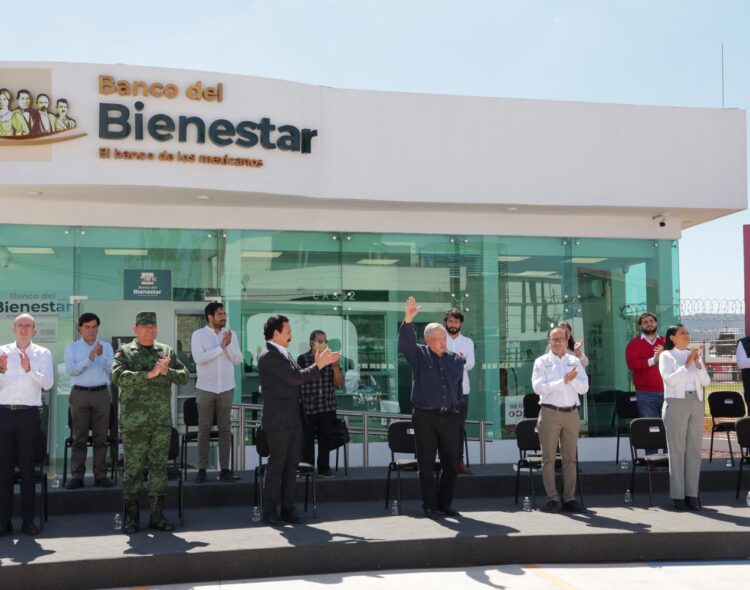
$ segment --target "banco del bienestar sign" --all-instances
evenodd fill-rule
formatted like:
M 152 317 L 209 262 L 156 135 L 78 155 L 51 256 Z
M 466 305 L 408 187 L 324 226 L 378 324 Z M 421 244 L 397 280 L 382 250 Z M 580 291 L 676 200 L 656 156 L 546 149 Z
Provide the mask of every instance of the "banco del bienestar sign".
M 139 99 L 131 106 L 111 101 L 99 103 L 99 138 L 105 140 L 129 139 L 139 141 L 149 138 L 160 143 L 204 144 L 208 141 L 218 147 L 236 146 L 247 149 L 257 148 L 307 154 L 312 152 L 313 140 L 318 134 L 318 130 L 299 127 L 291 124 L 277 124 L 267 115 L 244 120 L 234 121 L 224 118 L 209 120 L 193 115 L 172 116 L 158 112 L 150 112 L 144 101 L 150 98 L 172 100 L 182 95 L 191 100 L 220 103 L 224 100 L 224 83 L 208 86 L 200 81 L 182 88 L 173 83 L 120 80 L 108 75 L 100 75 L 98 79 L 98 94 L 114 97 L 129 97 Z

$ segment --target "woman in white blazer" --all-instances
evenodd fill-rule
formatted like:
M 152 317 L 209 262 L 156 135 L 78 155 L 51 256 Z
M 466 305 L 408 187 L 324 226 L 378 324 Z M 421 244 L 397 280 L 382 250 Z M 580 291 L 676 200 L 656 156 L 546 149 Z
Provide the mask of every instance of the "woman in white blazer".
M 666 340 L 664 350 L 659 357 L 659 368 L 664 384 L 664 402 L 662 414 L 665 425 L 669 457 L 670 483 L 670 496 L 674 500 L 675 510 L 699 510 L 699 480 L 701 464 L 701 447 L 705 409 L 703 388 L 711 382 L 702 360 L 702 348 L 690 349 L 690 337 L 686 328 L 681 324 L 669 326 L 665 336 Z

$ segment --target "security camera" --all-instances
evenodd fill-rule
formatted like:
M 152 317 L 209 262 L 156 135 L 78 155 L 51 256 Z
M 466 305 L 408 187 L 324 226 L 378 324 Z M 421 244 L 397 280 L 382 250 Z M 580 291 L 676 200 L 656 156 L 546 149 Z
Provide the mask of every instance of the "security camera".
M 663 228 L 666 227 L 666 218 L 665 216 L 660 214 L 660 215 L 653 216 L 652 219 L 658 223 L 659 227 Z

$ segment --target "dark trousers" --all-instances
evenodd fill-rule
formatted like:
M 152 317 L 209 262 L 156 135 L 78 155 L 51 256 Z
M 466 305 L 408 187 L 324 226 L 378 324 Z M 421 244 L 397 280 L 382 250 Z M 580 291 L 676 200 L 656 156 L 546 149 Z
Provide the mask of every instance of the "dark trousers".
M 464 461 L 464 454 L 466 435 L 465 425 L 468 413 L 469 395 L 464 395 L 463 397 L 464 403 L 459 409 L 460 426 L 459 427 L 459 459 L 462 464 Z
M 72 431 L 72 473 L 74 478 L 83 479 L 85 472 L 88 437 L 91 430 L 93 443 L 93 453 L 92 470 L 95 478 L 100 479 L 106 477 L 106 463 L 108 447 L 107 440 L 110 418 L 111 399 L 108 389 L 97 391 L 78 390 L 74 385 L 70 395 L 70 404 Z
M 460 418 L 458 413 L 441 414 L 431 411 L 415 409 L 412 418 L 415 434 L 416 453 L 418 462 L 420 486 L 423 508 L 435 510 L 446 510 L 451 507 L 457 476 Z M 437 451 L 439 453 L 442 472 L 437 492 L 434 481 L 434 465 Z
M 306 421 L 304 431 L 303 462 L 315 465 L 315 439 L 317 436 L 318 446 L 317 468 L 319 473 L 330 470 L 329 456 L 330 450 L 330 443 L 336 423 L 336 412 L 323 412 L 315 414 L 310 414 L 305 416 Z
M 270 451 L 269 459 L 266 467 L 266 471 L 263 495 L 264 513 L 277 515 L 280 504 L 282 513 L 293 510 L 297 466 L 300 460 L 302 441 L 302 428 L 274 428 L 266 432 Z
M 35 482 L 34 474 L 36 447 L 40 431 L 40 418 L 39 409 L 35 408 L 20 410 L 12 410 L 0 408 L 0 527 L 11 520 L 12 512 L 14 470 L 17 463 L 21 477 L 21 511 L 23 524 L 33 524 L 35 496 Z

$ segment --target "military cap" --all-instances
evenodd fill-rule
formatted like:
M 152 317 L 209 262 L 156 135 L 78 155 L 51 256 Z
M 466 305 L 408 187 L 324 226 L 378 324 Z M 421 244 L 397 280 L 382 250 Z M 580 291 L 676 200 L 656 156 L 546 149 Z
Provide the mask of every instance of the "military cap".
M 157 324 L 156 313 L 149 311 L 139 312 L 136 316 L 135 325 L 144 325 Z

